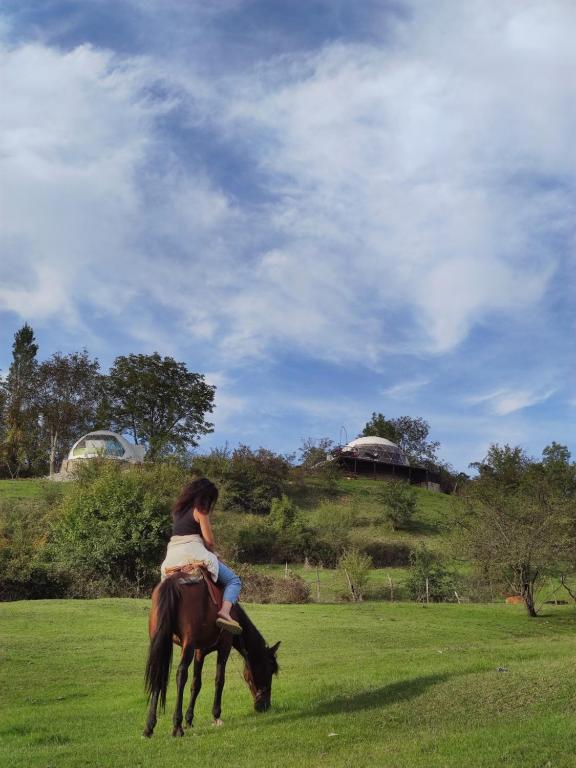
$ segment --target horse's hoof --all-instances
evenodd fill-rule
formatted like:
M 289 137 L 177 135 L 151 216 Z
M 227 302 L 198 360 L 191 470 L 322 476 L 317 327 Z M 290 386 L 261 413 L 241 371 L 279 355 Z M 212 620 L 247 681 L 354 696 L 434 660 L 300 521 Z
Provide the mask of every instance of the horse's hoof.
M 153 735 L 153 729 L 147 728 L 145 728 L 143 732 L 142 737 L 149 738 Z
M 219 718 L 218 718 L 213 721 L 212 725 L 216 727 L 220 727 L 224 725 L 224 722 Z
M 183 737 L 184 735 L 184 731 L 181 725 L 173 728 L 172 735 L 174 737 Z

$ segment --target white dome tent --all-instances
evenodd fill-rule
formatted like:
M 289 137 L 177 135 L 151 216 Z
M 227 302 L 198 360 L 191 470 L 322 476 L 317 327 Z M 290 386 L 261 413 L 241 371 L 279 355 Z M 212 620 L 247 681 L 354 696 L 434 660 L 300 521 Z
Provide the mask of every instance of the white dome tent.
M 385 438 L 374 436 L 360 437 L 350 442 L 342 448 L 342 454 L 347 454 L 361 459 L 363 458 L 375 461 L 386 462 L 400 466 L 409 466 L 409 462 L 403 451 L 393 442 Z
M 143 462 L 146 449 L 142 446 L 132 444 L 121 435 L 107 430 L 99 430 L 87 434 L 80 438 L 72 447 L 68 455 L 67 468 L 68 471 L 75 461 L 97 458 L 117 459 L 134 464 Z

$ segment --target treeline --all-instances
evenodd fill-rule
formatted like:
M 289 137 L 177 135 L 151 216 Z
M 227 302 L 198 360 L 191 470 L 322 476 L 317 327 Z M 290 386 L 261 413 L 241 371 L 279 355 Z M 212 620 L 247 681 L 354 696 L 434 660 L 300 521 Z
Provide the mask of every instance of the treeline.
M 203 375 L 188 371 L 185 364 L 156 353 L 149 355 L 134 354 L 117 357 L 107 375 L 101 371 L 99 361 L 84 350 L 64 355 L 58 352 L 42 362 L 38 358 L 38 347 L 31 327 L 27 323 L 15 334 L 10 366 L 0 386 L 0 477 L 37 477 L 56 472 L 71 446 L 79 436 L 96 429 L 106 429 L 130 435 L 135 444 L 145 445 L 149 459 L 183 453 L 196 446 L 199 437 L 212 431 L 213 426 L 205 417 L 213 411 L 215 388 L 206 383 Z

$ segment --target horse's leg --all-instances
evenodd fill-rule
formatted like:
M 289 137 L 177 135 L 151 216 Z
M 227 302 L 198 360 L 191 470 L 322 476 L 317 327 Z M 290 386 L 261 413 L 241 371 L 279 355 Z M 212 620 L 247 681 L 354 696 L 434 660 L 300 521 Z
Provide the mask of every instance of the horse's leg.
M 231 649 L 231 645 L 225 644 L 224 647 L 219 647 L 217 654 L 215 685 L 215 694 L 212 712 L 214 720 L 213 724 L 220 727 L 223 723 L 220 718 L 221 712 L 221 702 L 225 679 L 225 671 L 226 665 Z
M 194 649 L 190 646 L 184 646 L 182 652 L 181 660 L 176 674 L 177 690 L 177 697 L 176 706 L 173 717 L 173 727 L 172 736 L 183 736 L 184 732 L 182 726 L 183 717 L 182 712 L 183 696 L 188 676 L 188 669 L 194 654 Z
M 202 672 L 205 659 L 205 654 L 203 651 L 197 650 L 194 656 L 193 679 L 191 689 L 191 696 L 190 703 L 185 716 L 185 722 L 190 728 L 192 725 L 196 700 L 200 692 L 202 685 Z
M 159 691 L 157 691 L 152 694 L 151 698 L 149 711 L 145 729 L 143 733 L 144 736 L 148 737 L 152 736 L 155 726 L 157 722 L 157 708 L 159 695 Z

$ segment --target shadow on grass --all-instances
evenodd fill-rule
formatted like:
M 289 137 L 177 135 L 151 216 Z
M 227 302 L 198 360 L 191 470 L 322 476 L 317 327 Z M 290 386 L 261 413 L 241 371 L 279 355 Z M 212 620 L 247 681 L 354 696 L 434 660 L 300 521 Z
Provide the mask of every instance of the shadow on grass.
M 270 720 L 271 724 L 279 721 L 296 720 L 328 715 L 338 715 L 383 708 L 395 703 L 409 701 L 423 694 L 432 686 L 443 682 L 454 675 L 437 674 L 399 681 L 388 685 L 363 691 L 349 695 L 343 694 L 330 699 L 321 701 L 298 712 L 277 713 L 277 716 Z
M 422 695 L 429 688 L 448 679 L 450 675 L 444 674 L 439 674 L 420 677 L 401 681 L 377 688 L 350 695 L 342 695 L 330 700 L 320 702 L 304 714 L 309 715 L 342 714 L 384 707 L 399 702 L 407 701 Z

